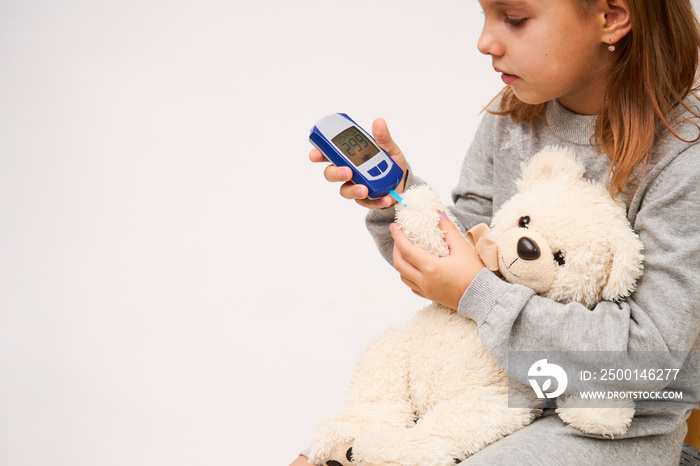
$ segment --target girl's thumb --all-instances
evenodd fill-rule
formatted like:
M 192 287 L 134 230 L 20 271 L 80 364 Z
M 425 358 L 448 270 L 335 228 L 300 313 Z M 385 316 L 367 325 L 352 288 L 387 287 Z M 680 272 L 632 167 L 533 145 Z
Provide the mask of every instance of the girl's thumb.
M 445 212 L 441 211 L 439 213 L 440 220 L 439 225 L 440 230 L 443 232 L 445 240 L 451 250 L 456 244 L 460 244 L 456 241 L 463 238 L 462 234 L 454 223 L 447 216 Z

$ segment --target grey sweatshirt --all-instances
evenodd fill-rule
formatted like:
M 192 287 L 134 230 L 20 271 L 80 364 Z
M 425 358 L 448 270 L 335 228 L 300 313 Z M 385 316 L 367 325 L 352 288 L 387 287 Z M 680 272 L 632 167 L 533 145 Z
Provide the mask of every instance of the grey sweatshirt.
M 644 272 L 631 296 L 622 302 L 601 302 L 592 311 L 577 303 L 565 305 L 537 295 L 530 288 L 505 282 L 487 269 L 482 270 L 467 289 L 459 304 L 458 313 L 477 322 L 483 345 L 507 372 L 509 351 L 649 351 L 649 368 L 680 369 L 678 380 L 660 381 L 644 389 L 677 389 L 683 391 L 683 399 L 667 404 L 663 408 L 639 409 L 626 437 L 669 432 L 683 422 L 690 408 L 700 406 L 700 246 L 700 144 L 691 141 L 700 135 L 696 120 L 683 122 L 683 113 L 675 130 L 686 142 L 667 132 L 658 140 L 647 169 L 637 171 L 626 187 L 632 194 L 620 198 L 627 207 L 629 221 L 644 244 Z M 585 176 L 606 186 L 609 157 L 596 151 L 590 144 L 596 117 L 573 114 L 553 100 L 538 123 L 534 135 L 529 124 L 516 123 L 510 118 L 485 113 L 464 161 L 458 184 L 453 191 L 453 205 L 450 209 L 465 230 L 479 223 L 489 224 L 494 212 L 517 191 L 515 183 L 520 176 L 521 164 L 547 145 L 569 146 L 586 166 Z M 383 256 L 391 263 L 393 243 L 389 228 L 396 211 L 391 207 L 368 212 L 367 226 Z M 633 382 L 620 380 L 614 387 L 620 390 L 639 388 Z M 424 183 L 409 170 L 407 186 Z M 700 104 L 694 97 L 687 100 L 698 111 Z

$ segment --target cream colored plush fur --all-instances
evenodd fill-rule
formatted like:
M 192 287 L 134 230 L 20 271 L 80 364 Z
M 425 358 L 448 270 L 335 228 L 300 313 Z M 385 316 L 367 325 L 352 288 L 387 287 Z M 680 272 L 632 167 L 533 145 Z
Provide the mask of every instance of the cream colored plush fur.
M 591 308 L 603 300 L 618 300 L 628 296 L 633 290 L 643 268 L 642 243 L 629 225 L 624 205 L 615 201 L 603 186 L 586 180 L 583 176 L 585 168 L 569 150 L 548 146 L 523 165 L 523 177 L 518 183 L 518 193 L 502 206 L 494 216 L 488 237 L 497 251 L 497 270 L 507 281 L 528 286 L 540 294 L 561 302 L 579 302 Z M 563 397 L 557 400 L 557 413 L 567 424 L 584 432 L 612 437 L 626 432 L 634 414 L 634 403 L 626 399 L 610 399 L 584 400 L 577 397 Z M 540 251 L 540 257 L 535 260 L 522 260 L 518 255 L 518 243 L 524 236 L 535 243 Z M 564 266 L 552 259 L 558 252 L 564 260 Z M 525 229 L 519 225 L 525 216 L 529 220 Z
M 452 465 L 497 440 L 531 423 L 541 410 L 534 408 L 508 408 L 508 378 L 481 344 L 476 323 L 443 306 L 433 303 L 421 311 L 404 327 L 390 330 L 365 349 L 356 366 L 342 410 L 319 424 L 313 436 L 310 461 L 331 466 L 356 464 L 365 465 L 440 466 Z M 536 275 L 548 284 L 545 288 L 535 277 L 527 283 L 540 293 L 561 301 L 580 301 L 590 306 L 599 300 L 619 298 L 630 292 L 641 268 L 640 244 L 625 222 L 626 234 L 618 234 L 625 209 L 611 201 L 604 189 L 582 180 L 583 167 L 569 154 L 557 149 L 548 149 L 537 155 L 525 169 L 519 193 L 494 216 L 490 239 L 498 248 L 499 259 L 510 253 L 507 249 L 518 242 L 513 232 L 521 216 L 530 215 L 529 233 L 542 243 L 541 248 L 547 255 L 562 250 L 575 271 L 563 274 L 565 267 L 553 268 L 543 260 Z M 438 211 L 446 210 L 430 187 L 421 186 L 403 193 L 408 208 L 397 206 L 397 222 L 411 241 L 440 257 L 450 253 L 438 226 Z M 599 410 L 582 408 L 579 400 L 570 400 L 558 412 L 567 423 L 584 431 L 604 434 L 619 433 L 627 428 L 634 411 L 630 405 L 602 410 L 606 416 L 601 427 Z M 511 380 L 511 397 L 521 396 L 529 401 L 518 406 L 536 406 L 533 389 Z M 505 267 L 501 272 L 506 279 L 513 280 L 514 274 Z M 595 262 L 591 270 L 584 268 L 586 259 Z M 571 213 L 578 209 L 582 218 L 572 218 Z M 624 243 L 629 234 L 638 243 Z M 589 246 L 593 243 L 601 243 L 599 251 Z M 513 267 L 515 259 L 502 261 Z M 576 253 L 578 248 L 584 251 L 580 259 Z M 593 219 L 595 227 L 586 227 Z
M 518 184 L 518 193 L 500 208 L 492 220 L 492 233 L 488 236 L 498 244 L 499 270 L 507 281 L 526 285 L 543 295 L 561 302 L 580 302 L 591 308 L 603 300 L 617 300 L 629 295 L 642 271 L 641 242 L 629 226 L 624 206 L 614 201 L 604 187 L 583 178 L 585 168 L 569 150 L 548 146 L 523 167 L 523 177 Z M 526 235 L 540 246 L 541 258 L 535 261 L 516 260 L 517 240 Z M 565 259 L 565 267 L 558 266 L 551 257 L 561 251 Z M 525 231 L 517 225 L 522 217 L 529 217 L 530 222 Z

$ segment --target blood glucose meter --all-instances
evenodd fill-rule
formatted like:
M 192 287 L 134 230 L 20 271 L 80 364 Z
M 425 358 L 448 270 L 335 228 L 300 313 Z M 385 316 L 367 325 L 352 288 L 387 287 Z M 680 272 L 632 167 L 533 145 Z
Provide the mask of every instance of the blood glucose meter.
M 403 171 L 391 158 L 386 152 L 379 148 L 373 138 L 350 118 L 344 113 L 335 113 L 327 116 L 318 121 L 309 133 L 309 141 L 329 159 L 336 166 L 346 166 L 352 169 L 353 174 L 352 182 L 364 185 L 369 189 L 369 199 L 378 199 L 389 194 L 396 195 L 392 192 L 401 182 L 403 175 Z

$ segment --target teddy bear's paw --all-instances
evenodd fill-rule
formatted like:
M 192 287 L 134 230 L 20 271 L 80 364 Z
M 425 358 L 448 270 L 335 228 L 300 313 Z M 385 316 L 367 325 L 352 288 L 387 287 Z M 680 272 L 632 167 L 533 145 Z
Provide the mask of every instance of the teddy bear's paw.
M 336 446 L 330 453 L 328 459 L 316 462 L 321 466 L 402 466 L 397 463 L 382 461 L 381 460 L 374 462 L 355 461 L 353 453 L 353 442 L 349 442 L 344 444 Z
M 439 229 L 440 216 L 439 212 L 445 212 L 451 220 L 456 221 L 439 200 L 439 194 L 426 185 L 422 185 L 408 188 L 402 195 L 404 202 L 408 207 L 404 207 L 401 203 L 397 204 L 396 220 L 405 235 L 416 245 L 430 253 L 440 256 L 448 256 L 449 248 L 444 238 L 444 233 Z
M 347 442 L 345 443 L 336 445 L 325 458 L 320 459 L 316 458 L 315 452 L 312 450 L 309 460 L 321 466 L 356 466 L 356 464 L 353 460 L 352 454 L 353 448 L 353 442 Z
M 633 401 L 624 399 L 583 399 L 579 397 L 568 397 L 558 400 L 556 412 L 566 424 L 588 434 L 596 434 L 611 438 L 625 433 L 630 425 L 635 412 L 635 406 Z
M 325 466 L 328 461 L 335 461 L 335 463 L 328 463 L 328 466 L 344 466 L 352 463 L 346 458 L 348 455 L 348 450 L 352 447 L 354 439 L 358 432 L 347 425 L 342 423 L 336 423 L 324 422 L 319 425 L 313 435 L 309 459 L 313 463 Z
M 313 463 L 322 464 L 329 460 L 335 461 L 341 465 L 350 464 L 346 458 L 348 449 L 352 446 L 356 437 L 367 429 L 369 425 L 366 420 L 361 419 L 345 411 L 341 412 L 320 422 L 317 426 L 312 437 L 310 459 Z M 332 464 L 329 466 L 339 466 Z
M 428 435 L 424 432 L 414 429 L 385 427 L 368 431 L 356 438 L 353 448 L 353 456 L 358 464 L 374 465 L 395 464 L 403 466 L 452 466 L 459 461 L 454 459 L 462 456 L 455 444 L 442 438 Z
M 362 461 L 361 461 L 357 463 L 356 464 L 355 462 L 356 466 L 403 466 L 398 463 L 383 461 L 374 462 L 370 463 Z

